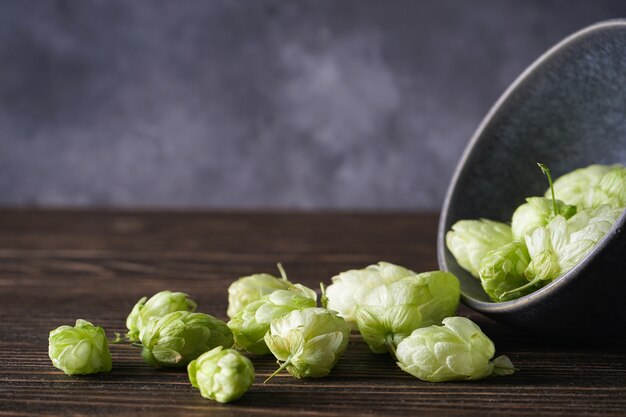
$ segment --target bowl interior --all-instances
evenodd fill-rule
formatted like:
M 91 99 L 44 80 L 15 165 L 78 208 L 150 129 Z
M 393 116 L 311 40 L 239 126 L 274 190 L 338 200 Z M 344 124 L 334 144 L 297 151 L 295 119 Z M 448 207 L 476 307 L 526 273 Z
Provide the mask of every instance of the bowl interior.
M 594 164 L 626 163 L 626 21 L 620 20 L 598 24 L 578 32 L 551 49 L 528 69 L 506 92 L 483 121 L 469 145 L 451 183 L 441 217 L 438 241 L 439 266 L 459 276 L 464 301 L 490 303 L 478 280 L 461 268 L 445 246 L 445 234 L 457 220 L 485 218 L 509 222 L 513 212 L 528 196 L 541 195 L 547 188 L 547 181 L 535 163 L 542 162 L 549 166 L 555 178 L 574 169 Z

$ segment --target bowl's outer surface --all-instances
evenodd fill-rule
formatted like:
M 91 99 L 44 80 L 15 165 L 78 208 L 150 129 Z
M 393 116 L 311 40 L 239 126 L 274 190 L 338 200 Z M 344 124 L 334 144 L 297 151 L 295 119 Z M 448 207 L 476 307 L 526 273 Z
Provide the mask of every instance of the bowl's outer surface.
M 626 331 L 626 242 L 625 230 L 626 217 L 624 213 L 609 234 L 585 260 L 564 276 L 531 295 L 507 303 L 492 303 L 482 289 L 480 282 L 459 266 L 445 245 L 445 234 L 457 220 L 485 218 L 509 222 L 514 209 L 528 196 L 542 195 L 548 184 L 535 163 L 542 162 L 549 166 L 555 178 L 574 169 L 594 164 L 626 163 L 626 20 L 615 20 L 597 24 L 576 33 L 552 48 L 525 71 L 502 96 L 482 122 L 467 148 L 450 186 L 439 225 L 438 252 L 440 267 L 455 274 L 461 281 L 462 299 L 469 306 L 494 318 L 520 327 L 545 333 L 573 336 L 584 330 L 600 334 L 618 329 Z

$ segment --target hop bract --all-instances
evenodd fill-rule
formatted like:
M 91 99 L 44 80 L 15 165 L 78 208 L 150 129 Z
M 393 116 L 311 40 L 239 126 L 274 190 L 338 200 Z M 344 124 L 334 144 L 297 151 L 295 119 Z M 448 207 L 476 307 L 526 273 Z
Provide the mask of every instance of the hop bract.
M 187 294 L 179 292 L 163 291 L 152 296 L 149 300 L 145 297 L 141 298 L 135 305 L 127 318 L 126 323 L 128 330 L 127 337 L 134 342 L 139 341 L 141 331 L 151 317 L 161 317 L 169 313 L 176 311 L 195 311 L 197 306 L 195 302 L 189 298 Z
M 264 340 L 265 334 L 269 331 L 272 320 L 279 318 L 294 310 L 302 310 L 308 308 L 316 307 L 316 293 L 312 290 L 297 283 L 288 290 L 277 290 L 248 305 L 227 323 L 233 334 L 236 347 L 258 355 L 271 353 Z
M 326 288 L 324 298 L 322 302 L 326 308 L 336 311 L 356 330 L 356 313 L 357 307 L 363 300 L 363 298 L 368 291 L 383 284 L 388 284 L 399 280 L 408 276 L 415 275 L 416 273 L 400 266 L 385 262 L 379 262 L 378 264 L 369 266 L 360 270 L 352 270 L 340 273 L 332 278 L 332 284 Z
M 424 381 L 439 382 L 457 380 L 472 380 L 479 379 L 492 375 L 506 375 L 514 372 L 514 368 L 510 360 L 505 356 L 498 357 L 492 363 L 491 359 L 495 352 L 494 344 L 481 330 L 478 326 L 468 319 L 463 317 L 450 317 L 443 320 L 443 326 L 433 326 L 417 329 L 398 345 L 396 353 L 398 366 L 406 372 Z
M 220 345 L 189 363 L 188 368 L 189 380 L 194 387 L 199 389 L 203 397 L 223 403 L 227 403 L 236 400 L 248 391 L 254 381 L 254 367 L 250 360 L 234 349 L 225 349 Z
M 521 242 L 513 242 L 489 252 L 483 259 L 479 273 L 482 286 L 485 291 L 493 301 L 500 302 L 512 300 L 528 294 L 536 290 L 538 286 L 525 286 L 529 283 L 524 274 L 530 262 L 530 257 L 525 243 Z
M 228 301 L 229 303 L 227 313 L 228 317 L 232 318 L 247 305 L 276 290 L 287 289 L 294 284 L 287 280 L 282 267 L 278 266 L 284 278 L 278 278 L 269 274 L 256 274 L 240 278 L 230 285 L 228 291 Z
M 233 343 L 233 337 L 231 331 L 225 323 L 207 314 L 180 311 L 170 313 L 160 318 L 151 318 L 141 333 L 142 355 L 146 363 L 156 366 L 167 367 L 179 367 L 187 365 L 191 360 L 195 359 L 201 354 L 218 346 L 231 347 Z
M 553 218 L 557 215 L 560 215 L 567 219 L 573 216 L 576 212 L 576 207 L 566 204 L 559 200 L 554 203 L 551 199 L 540 197 L 530 197 L 526 199 L 527 203 L 523 204 L 516 209 L 512 217 L 512 229 L 513 239 L 518 240 L 522 239 L 529 233 L 538 227 L 544 226 Z M 554 212 L 554 204 L 557 208 L 557 213 Z
M 382 285 L 370 291 L 356 313 L 358 328 L 362 336 L 374 353 L 384 353 L 391 350 L 414 330 L 418 328 L 435 324 L 440 324 L 443 319 L 454 314 L 458 306 L 460 295 L 460 288 L 458 280 L 455 276 L 447 272 L 439 271 L 432 271 L 408 277 L 387 285 Z
M 282 317 L 272 321 L 269 332 L 265 335 L 265 341 L 270 350 L 282 365 L 270 378 L 286 368 L 288 372 L 296 378 L 315 377 L 322 377 L 328 375 L 346 348 L 349 340 L 350 328 L 346 322 L 334 312 L 321 308 L 312 308 L 304 310 L 295 310 Z
M 65 325 L 51 331 L 49 335 L 49 356 L 54 366 L 69 375 L 82 375 L 110 371 L 112 367 L 112 361 L 105 332 L 102 327 L 96 326 L 87 321 L 79 319 L 74 327 Z
M 446 245 L 461 267 L 471 273 L 474 277 L 478 278 L 480 265 L 483 258 L 490 251 L 513 241 L 512 232 L 511 227 L 504 223 L 483 219 L 478 220 L 462 220 L 457 222 L 452 226 L 452 230 L 446 234 Z

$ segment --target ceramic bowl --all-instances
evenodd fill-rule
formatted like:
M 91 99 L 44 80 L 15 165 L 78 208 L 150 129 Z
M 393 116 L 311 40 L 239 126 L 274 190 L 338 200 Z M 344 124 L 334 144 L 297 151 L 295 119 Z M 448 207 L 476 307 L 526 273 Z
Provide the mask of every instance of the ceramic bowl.
M 549 166 L 555 178 L 574 169 L 597 163 L 604 164 L 620 163 L 626 165 L 626 20 L 612 20 L 590 26 L 570 36 L 552 48 L 531 65 L 508 89 L 496 103 L 477 129 L 456 169 L 441 214 L 438 237 L 438 255 L 440 267 L 455 274 L 461 282 L 462 300 L 468 306 L 495 319 L 520 328 L 551 335 L 588 337 L 592 334 L 616 338 L 618 329 L 624 335 L 626 328 L 626 218 L 624 212 L 609 233 L 583 261 L 566 274 L 536 292 L 516 300 L 500 303 L 491 302 L 476 279 L 460 267 L 445 245 L 445 234 L 457 220 L 485 218 L 509 222 L 513 211 L 529 196 L 542 195 L 548 184 L 535 163 L 542 162 Z

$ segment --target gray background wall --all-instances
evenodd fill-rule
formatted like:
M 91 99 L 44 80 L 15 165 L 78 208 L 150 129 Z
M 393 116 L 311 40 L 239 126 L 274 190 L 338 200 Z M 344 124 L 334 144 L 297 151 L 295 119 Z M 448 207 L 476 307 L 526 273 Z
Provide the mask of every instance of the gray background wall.
M 61 205 L 93 206 L 260 207 L 398 209 L 438 209 L 461 151 L 487 110 L 512 80 L 547 48 L 575 30 L 599 20 L 626 15 L 626 1 L 526 1 L 500 0 L 412 1 L 348 0 L 288 1 L 126 1 L 15 1 L 0 1 L 0 205 L 38 206 Z

